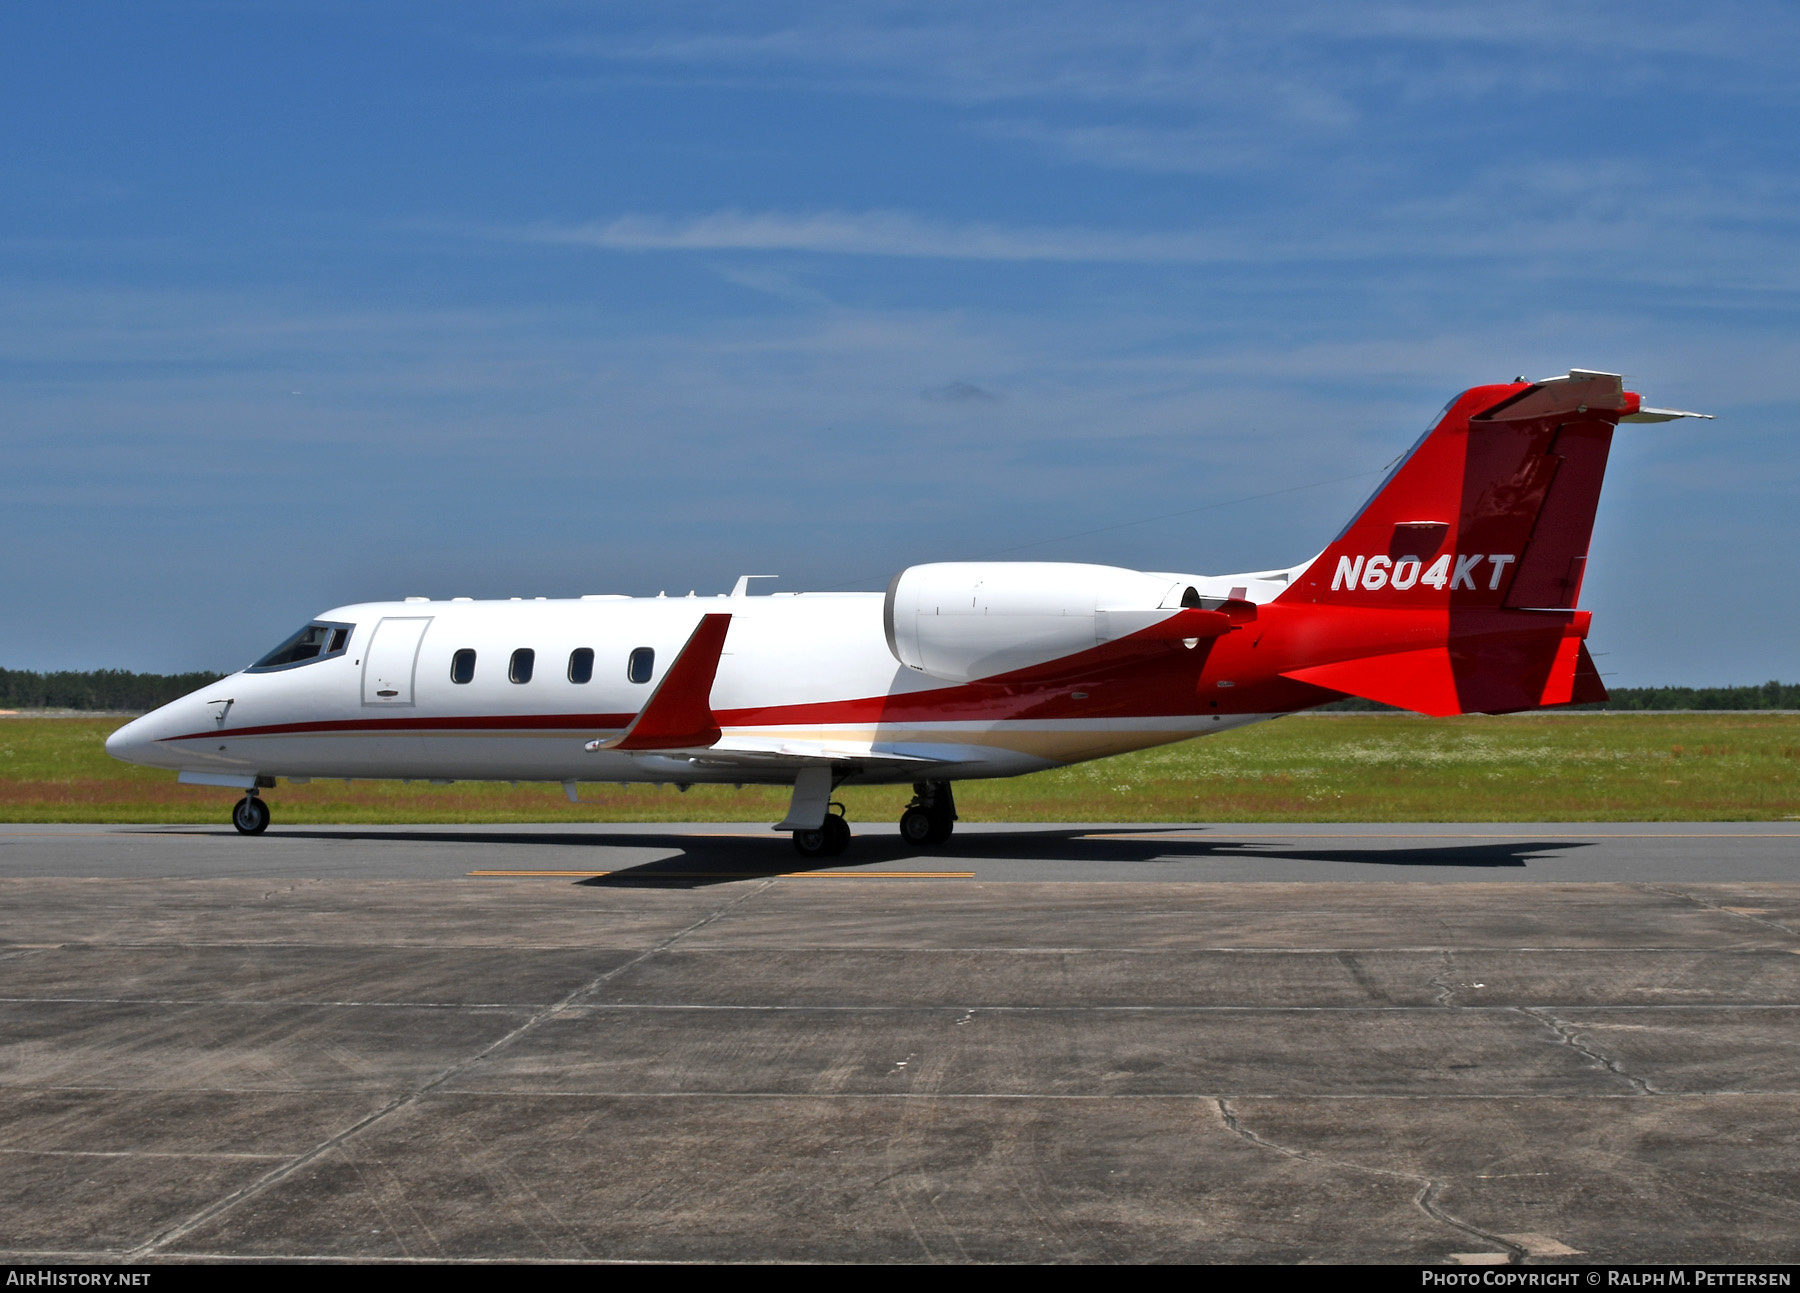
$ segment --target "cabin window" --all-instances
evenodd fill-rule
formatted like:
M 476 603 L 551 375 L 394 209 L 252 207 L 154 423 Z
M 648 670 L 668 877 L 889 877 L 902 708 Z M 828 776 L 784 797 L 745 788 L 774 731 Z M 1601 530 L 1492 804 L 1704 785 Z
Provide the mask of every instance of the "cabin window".
M 342 654 L 346 648 L 354 625 L 314 622 L 291 636 L 249 668 L 250 673 L 292 668 Z
M 451 679 L 454 684 L 469 684 L 474 677 L 476 661 L 476 652 L 472 649 L 460 649 L 453 656 L 451 667 Z
M 528 683 L 532 677 L 535 659 L 535 651 L 528 648 L 520 648 L 512 654 L 509 667 L 509 680 L 516 684 Z
M 634 683 L 647 683 L 653 675 L 655 654 L 653 648 L 647 647 L 635 648 L 630 654 L 627 671 L 629 680 Z
M 588 684 L 592 678 L 595 652 L 588 648 L 579 648 L 572 652 L 568 666 L 568 678 L 571 683 L 580 684 Z

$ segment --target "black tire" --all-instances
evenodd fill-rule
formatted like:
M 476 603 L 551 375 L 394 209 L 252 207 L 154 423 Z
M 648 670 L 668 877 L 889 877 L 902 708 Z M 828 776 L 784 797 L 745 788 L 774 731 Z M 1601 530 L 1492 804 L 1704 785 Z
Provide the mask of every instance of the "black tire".
M 910 845 L 917 847 L 928 846 L 934 842 L 935 825 L 931 812 L 922 806 L 908 807 L 901 817 L 899 827 L 903 840 Z
M 828 814 L 820 828 L 813 830 L 801 830 L 793 832 L 793 841 L 796 851 L 805 858 L 819 858 L 834 857 L 843 853 L 851 841 L 851 833 L 846 820 L 835 814 Z
M 925 842 L 931 846 L 940 846 L 948 842 L 954 831 L 955 819 L 947 815 L 932 815 L 930 832 Z
M 235 805 L 231 817 L 232 824 L 238 832 L 245 834 L 259 834 L 265 831 L 270 822 L 271 814 L 267 804 L 258 797 L 246 796 Z

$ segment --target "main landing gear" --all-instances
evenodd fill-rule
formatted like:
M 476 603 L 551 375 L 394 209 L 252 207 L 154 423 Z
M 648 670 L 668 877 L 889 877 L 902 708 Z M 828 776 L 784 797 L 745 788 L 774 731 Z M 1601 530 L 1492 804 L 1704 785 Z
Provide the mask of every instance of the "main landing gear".
M 914 798 L 900 819 L 899 826 L 902 837 L 908 844 L 917 847 L 939 846 L 950 840 L 957 817 L 950 781 L 926 781 L 914 783 Z
M 794 847 L 801 856 L 809 858 L 834 857 L 843 854 L 851 840 L 851 832 L 845 817 L 843 805 L 834 802 L 830 805 L 819 829 L 802 829 L 793 832 Z
M 844 815 L 844 805 L 828 799 L 833 788 L 831 768 L 822 765 L 804 768 L 797 776 L 793 801 L 787 818 L 776 826 L 776 830 L 791 829 L 795 849 L 804 858 L 829 858 L 841 855 L 851 843 L 851 832 Z M 940 846 L 950 840 L 957 817 L 951 785 L 949 781 L 927 781 L 914 783 L 914 798 L 899 821 L 901 835 L 907 844 L 916 847 Z M 798 825 L 807 821 L 819 821 L 817 828 Z
M 271 817 L 270 808 L 253 791 L 234 805 L 231 817 L 232 824 L 241 834 L 260 834 L 268 827 Z

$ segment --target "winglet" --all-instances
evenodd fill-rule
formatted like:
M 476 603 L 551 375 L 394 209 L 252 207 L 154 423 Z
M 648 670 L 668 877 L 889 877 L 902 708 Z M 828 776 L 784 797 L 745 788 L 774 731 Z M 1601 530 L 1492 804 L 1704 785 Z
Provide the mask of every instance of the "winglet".
M 728 613 L 705 614 L 642 710 L 618 736 L 589 744 L 589 750 L 653 750 L 710 747 L 720 740 L 722 732 L 710 708 L 710 694 L 732 616 Z

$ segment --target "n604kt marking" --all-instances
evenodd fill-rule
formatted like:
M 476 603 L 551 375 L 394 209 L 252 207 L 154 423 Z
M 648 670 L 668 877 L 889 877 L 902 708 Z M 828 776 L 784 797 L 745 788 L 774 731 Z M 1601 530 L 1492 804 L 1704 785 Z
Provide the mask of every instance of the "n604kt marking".
M 1390 584 L 1398 590 L 1411 589 L 1415 584 L 1439 590 L 1476 589 L 1475 570 L 1484 560 L 1493 563 L 1487 587 L 1491 591 L 1498 590 L 1506 567 L 1517 559 L 1515 554 L 1455 554 L 1453 568 L 1451 553 L 1440 556 L 1427 569 L 1420 558 L 1408 556 L 1395 560 L 1385 555 L 1348 557 L 1340 555 L 1331 590 L 1363 588 L 1372 592 Z

